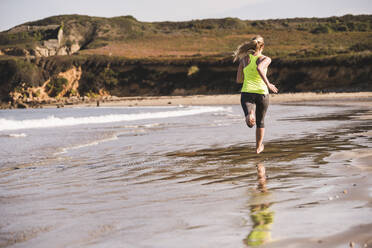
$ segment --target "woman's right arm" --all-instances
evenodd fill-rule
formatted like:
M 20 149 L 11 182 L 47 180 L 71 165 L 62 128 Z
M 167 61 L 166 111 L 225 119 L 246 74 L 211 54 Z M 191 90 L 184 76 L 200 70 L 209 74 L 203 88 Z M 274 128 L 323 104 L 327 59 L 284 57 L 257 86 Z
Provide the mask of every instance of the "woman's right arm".
M 244 79 L 243 68 L 243 64 L 241 60 L 240 62 L 237 73 L 236 82 L 239 83 L 243 83 Z
M 257 70 L 259 74 L 263 80 L 266 85 L 267 85 L 268 89 L 275 93 L 278 93 L 278 90 L 274 84 L 270 83 L 266 75 L 266 73 L 267 69 L 271 62 L 271 60 L 270 58 L 265 56 L 263 60 L 261 60 L 257 66 Z

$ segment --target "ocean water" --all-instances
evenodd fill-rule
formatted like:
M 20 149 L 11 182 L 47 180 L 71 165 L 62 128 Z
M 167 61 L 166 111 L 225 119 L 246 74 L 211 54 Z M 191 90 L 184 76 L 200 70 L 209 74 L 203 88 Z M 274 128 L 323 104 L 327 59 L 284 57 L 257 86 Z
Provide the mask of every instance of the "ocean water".
M 173 151 L 184 150 L 193 150 L 215 146 L 227 146 L 239 143 L 246 143 L 254 147 L 254 133 L 245 126 L 242 111 L 239 106 L 178 106 L 174 107 L 118 107 L 47 109 L 15 110 L 0 110 L 0 143 L 1 169 L 19 167 L 35 166 L 48 163 L 52 166 L 75 166 L 66 162 L 66 158 L 78 161 L 78 165 L 89 164 L 98 164 L 101 160 L 106 164 L 131 164 L 148 159 L 152 163 L 156 160 L 154 156 L 166 154 Z M 298 116 L 298 107 L 276 105 L 270 107 L 270 113 L 266 121 L 270 128 L 267 129 L 265 140 L 269 140 L 293 135 L 300 136 L 310 131 L 316 130 L 317 126 L 309 123 L 310 130 L 305 124 L 284 119 Z M 324 114 L 333 110 L 319 107 L 301 107 L 301 117 Z M 326 127 L 327 123 L 321 123 L 320 128 Z M 58 161 L 63 161 L 61 165 Z
M 266 117 L 265 152 L 260 155 L 254 154 L 255 132 L 245 125 L 240 105 L 202 106 L 125 107 L 101 107 L 17 110 L 0 110 L 0 247 L 226 247 L 238 247 L 255 246 L 252 240 L 258 225 L 254 220 L 263 214 L 269 214 L 271 221 L 268 225 L 270 239 L 308 237 L 309 233 L 305 225 L 315 231 L 311 234 L 316 237 L 338 226 L 339 222 L 329 222 L 324 227 L 324 221 L 311 222 L 311 218 L 305 217 L 296 226 L 280 225 L 281 221 L 294 215 L 286 209 L 303 205 L 318 211 L 330 210 L 317 202 L 326 201 L 338 187 L 320 187 L 325 181 L 340 177 L 342 172 L 326 159 L 331 153 L 370 147 L 369 138 L 355 136 L 344 139 L 343 134 L 358 134 L 370 130 L 370 123 L 352 119 L 353 115 L 364 114 L 352 108 L 311 105 L 271 105 Z M 364 215 L 371 216 L 371 209 L 366 207 L 349 213 L 345 218 L 344 229 L 365 221 Z M 265 192 L 257 191 L 257 177 L 256 168 L 257 164 L 264 165 L 269 176 Z M 355 206 L 355 202 L 340 209 L 340 216 Z M 306 197 L 308 193 L 315 194 L 316 201 L 312 205 Z M 294 208 L 300 215 L 303 208 Z M 343 161 L 343 166 L 347 166 L 349 162 Z

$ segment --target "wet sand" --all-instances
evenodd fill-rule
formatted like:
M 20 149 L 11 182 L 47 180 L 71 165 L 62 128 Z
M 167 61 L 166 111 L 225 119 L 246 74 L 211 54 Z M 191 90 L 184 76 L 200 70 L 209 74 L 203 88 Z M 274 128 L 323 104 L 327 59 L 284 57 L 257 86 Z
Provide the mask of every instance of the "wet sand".
M 257 181 L 255 189 L 251 189 L 249 205 L 250 210 L 249 214 L 253 224 L 251 230 L 243 241 L 248 247 L 342 247 L 372 247 L 372 154 L 371 137 L 372 119 L 370 114 L 372 110 L 372 101 L 355 101 L 354 104 L 360 106 L 364 110 L 335 115 L 303 118 L 302 121 L 312 121 L 348 119 L 370 120 L 363 123 L 357 123 L 355 127 L 351 125 L 345 126 L 342 130 L 312 135 L 299 139 L 280 140 L 273 142 L 266 143 L 265 153 L 261 156 L 247 152 L 245 145 L 219 149 L 209 149 L 191 153 L 179 153 L 175 155 L 192 159 L 199 158 L 200 165 L 221 161 L 227 164 L 232 164 L 233 168 L 223 169 L 228 171 L 224 176 L 218 175 L 204 175 L 192 180 L 210 180 L 205 184 L 226 183 L 239 184 L 238 182 L 250 177 L 254 172 L 247 173 L 242 167 L 240 172 L 238 166 L 252 160 L 257 169 Z M 354 220 L 344 221 L 353 214 L 344 211 L 346 205 L 350 206 L 350 212 L 360 209 L 367 209 L 363 225 L 355 215 L 355 225 L 351 224 Z M 315 104 L 345 106 L 345 102 L 329 101 L 321 103 L 309 101 L 298 103 L 299 106 Z M 286 199 L 285 192 L 287 187 L 293 196 Z M 292 182 L 287 185 L 287 180 Z M 349 115 L 355 112 L 355 116 Z
M 372 121 L 371 117 L 372 103 L 368 96 L 364 98 L 345 101 L 345 94 L 341 101 L 332 99 L 321 101 L 310 97 L 313 101 L 282 102 L 294 106 L 338 106 L 340 112 L 289 118 L 284 121 L 314 125 L 321 122 L 335 123 L 333 127 L 325 127 L 301 136 L 273 139 L 265 143 L 265 151 L 257 156 L 253 151 L 253 142 L 237 143 L 230 145 L 188 150 L 177 149 L 163 154 L 143 154 L 149 161 L 156 160 L 156 164 L 144 165 L 135 161 L 123 167 L 107 164 L 81 167 L 78 160 L 75 167 L 65 168 L 41 166 L 41 170 L 23 168 L 1 172 L 0 183 L 7 190 L 0 193 L 1 215 L 5 221 L 0 224 L 0 247 L 51 247 L 99 247 L 296 247 L 348 247 L 351 241 L 355 247 L 372 247 L 372 146 L 371 141 Z M 352 102 L 353 108 L 343 108 Z M 83 176 L 79 174 L 80 170 L 87 171 Z

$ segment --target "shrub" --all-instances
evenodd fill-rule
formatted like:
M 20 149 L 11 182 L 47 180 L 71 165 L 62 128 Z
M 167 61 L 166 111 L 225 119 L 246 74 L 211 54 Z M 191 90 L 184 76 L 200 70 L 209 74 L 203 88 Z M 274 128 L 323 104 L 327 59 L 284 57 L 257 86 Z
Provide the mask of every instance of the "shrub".
M 96 98 L 100 96 L 99 94 L 92 91 L 90 91 L 85 94 L 85 95 L 90 98 Z
M 187 75 L 190 76 L 191 76 L 197 73 L 198 71 L 199 73 L 199 68 L 198 67 L 194 65 L 195 66 L 191 66 L 188 71 Z
M 66 78 L 60 77 L 56 77 L 58 78 L 53 78 L 46 86 L 46 88 L 48 92 L 51 97 L 55 97 L 60 93 L 61 93 L 65 86 L 67 85 L 68 81 Z
M 329 33 L 329 27 L 325 25 L 319 25 L 319 26 L 311 30 L 311 33 L 316 34 L 325 33 Z
M 73 96 L 77 96 L 78 95 L 76 90 L 72 89 L 70 89 L 70 90 L 66 92 L 65 96 L 72 97 Z
M 346 24 L 348 30 L 350 31 L 354 31 L 356 28 L 356 27 L 355 23 L 351 22 L 350 22 Z
M 357 31 L 365 32 L 368 31 L 368 25 L 365 23 L 357 23 L 356 28 Z
M 336 26 L 336 31 L 343 32 L 344 32 L 348 31 L 348 27 L 345 25 L 340 25 Z
M 27 87 L 38 85 L 38 82 L 43 81 L 43 78 L 39 69 L 36 65 L 27 61 L 21 59 L 17 59 L 16 61 L 15 59 L 15 69 L 16 69 L 13 75 L 13 82 L 14 84 L 18 84 L 20 82 L 25 82 Z
M 99 75 L 99 79 L 109 88 L 111 89 L 118 84 L 117 73 L 112 70 L 108 65 Z
M 372 50 L 372 43 L 357 43 L 353 45 L 350 48 L 351 52 L 352 51 L 358 52 L 368 50 Z
M 71 40 L 69 38 L 67 41 L 66 39 L 65 45 L 69 48 L 71 48 L 72 44 L 73 44 Z

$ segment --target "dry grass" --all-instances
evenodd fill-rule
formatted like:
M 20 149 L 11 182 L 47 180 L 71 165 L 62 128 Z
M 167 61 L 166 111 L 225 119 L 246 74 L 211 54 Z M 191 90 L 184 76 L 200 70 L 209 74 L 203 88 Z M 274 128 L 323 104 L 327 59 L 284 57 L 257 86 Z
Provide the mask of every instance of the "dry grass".
M 180 57 L 214 55 L 224 55 L 231 54 L 239 44 L 258 34 L 265 38 L 265 54 L 274 57 L 304 58 L 309 57 L 320 57 L 349 52 L 351 46 L 357 45 L 354 50 L 361 51 L 372 49 L 372 28 L 370 24 L 371 15 L 350 16 L 323 18 L 300 18 L 257 21 L 246 21 L 235 18 L 197 20 L 184 22 L 141 22 L 130 16 L 126 16 L 111 18 L 103 18 L 74 15 L 65 15 L 47 18 L 27 25 L 48 25 L 52 24 L 59 25 L 63 22 L 65 35 L 76 33 L 82 35 L 81 43 L 85 44 L 81 54 L 95 54 L 121 56 L 130 58 L 165 57 Z M 16 45 L 22 48 L 26 45 L 31 46 L 30 40 L 23 40 L 23 34 L 32 40 L 36 38 L 26 32 L 15 34 L 0 32 L 0 45 Z
M 340 52 L 349 52 L 349 47 L 361 42 L 367 42 L 371 40 L 372 34 L 368 32 L 354 32 L 342 33 L 314 34 L 307 32 L 294 30 L 290 32 L 286 30 L 252 30 L 239 33 L 218 32 L 197 34 L 178 33 L 166 34 L 157 34 L 147 35 L 141 38 L 130 40 L 109 42 L 106 46 L 98 48 L 82 51 L 83 54 L 95 54 L 121 56 L 131 58 L 162 57 L 174 57 L 197 56 L 231 54 L 239 44 L 250 39 L 256 34 L 262 35 L 265 39 L 265 53 L 270 56 L 275 57 L 280 57 L 295 56 L 300 51 L 306 50 L 311 52 L 318 51 L 319 54 L 330 55 Z

